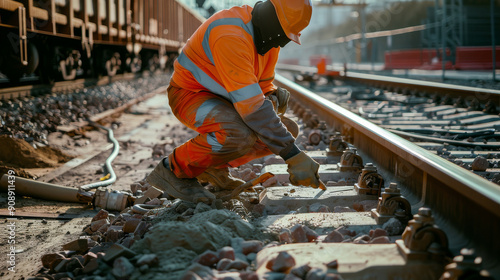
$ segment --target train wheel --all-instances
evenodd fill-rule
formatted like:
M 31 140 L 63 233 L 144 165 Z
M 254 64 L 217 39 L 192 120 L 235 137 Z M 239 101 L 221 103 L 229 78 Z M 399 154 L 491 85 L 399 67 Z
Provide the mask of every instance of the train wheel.
M 136 73 L 140 71 L 142 67 L 142 61 L 140 57 L 141 56 L 128 56 L 126 60 L 126 67 L 128 72 L 132 73 Z
M 157 70 L 160 69 L 160 60 L 158 56 L 158 54 L 154 54 L 148 61 L 148 70 L 152 73 L 153 73 Z
M 121 68 L 121 63 L 120 54 L 117 52 L 116 52 L 106 61 L 105 66 L 105 67 L 108 76 L 115 76 L 117 73 Z
M 18 49 L 13 49 L 10 44 L 0 44 L 0 51 L 3 57 L 3 62 L 0 66 L 1 67 L 0 72 L 7 76 L 11 82 L 18 82 L 20 78 L 24 75 L 30 75 L 37 69 L 40 59 L 38 51 L 34 44 L 28 43 L 27 46 L 27 63 L 25 64 L 21 61 L 20 54 Z
M 58 69 L 64 81 L 65 80 L 73 80 L 75 79 L 77 75 L 79 75 L 83 74 L 81 55 L 79 51 L 77 50 L 73 50 L 69 52 L 69 53 L 65 58 L 59 61 L 59 65 Z

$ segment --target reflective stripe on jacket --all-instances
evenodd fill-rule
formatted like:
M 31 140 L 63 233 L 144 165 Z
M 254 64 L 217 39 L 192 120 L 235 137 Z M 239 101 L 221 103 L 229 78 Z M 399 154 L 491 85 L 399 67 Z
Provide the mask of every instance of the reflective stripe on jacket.
M 194 92 L 209 91 L 230 101 L 245 122 L 269 148 L 273 153 L 278 154 L 285 148 L 293 145 L 294 139 L 282 124 L 276 114 L 270 101 L 265 99 L 265 94 L 277 88 L 273 84 L 275 67 L 279 52 L 279 48 L 273 48 L 263 56 L 257 53 L 253 40 L 254 33 L 251 18 L 252 7 L 245 5 L 240 7 L 236 7 L 218 12 L 203 23 L 188 41 L 174 65 L 173 83 L 180 87 Z

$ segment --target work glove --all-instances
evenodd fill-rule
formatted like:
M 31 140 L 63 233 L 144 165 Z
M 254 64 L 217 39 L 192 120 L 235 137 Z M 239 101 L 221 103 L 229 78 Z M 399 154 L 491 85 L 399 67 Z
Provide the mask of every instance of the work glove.
M 275 108 L 275 111 L 279 114 L 283 115 L 286 111 L 288 106 L 288 102 L 290 97 L 290 93 L 284 88 L 278 87 L 274 92 L 269 95 L 269 99 L 272 101 Z
M 324 185 L 320 183 L 318 171 L 319 167 L 319 163 L 318 163 L 302 151 L 298 154 L 290 158 L 285 161 L 288 165 L 287 171 L 290 175 L 290 181 L 293 185 L 300 186 L 298 185 L 309 186 L 315 188 L 317 188 Z

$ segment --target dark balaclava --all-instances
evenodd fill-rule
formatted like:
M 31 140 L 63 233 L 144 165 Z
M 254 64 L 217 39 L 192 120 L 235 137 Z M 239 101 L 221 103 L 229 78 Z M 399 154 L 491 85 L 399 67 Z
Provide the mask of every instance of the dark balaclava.
M 260 1 L 256 3 L 252 12 L 252 22 L 254 29 L 254 41 L 257 51 L 260 55 L 264 55 L 273 48 L 284 47 L 291 40 L 286 35 L 280 24 L 273 4 L 269 1 L 263 2 Z

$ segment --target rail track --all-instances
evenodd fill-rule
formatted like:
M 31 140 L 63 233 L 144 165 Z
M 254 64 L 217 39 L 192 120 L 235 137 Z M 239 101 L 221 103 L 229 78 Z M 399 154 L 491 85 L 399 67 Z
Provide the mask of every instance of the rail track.
M 304 106 L 337 131 L 342 133 L 349 143 L 353 144 L 360 151 L 372 160 L 379 167 L 390 173 L 406 195 L 411 198 L 413 213 L 419 207 L 424 205 L 430 207 L 443 223 L 452 228 L 453 237 L 449 235 L 450 246 L 457 245 L 454 241 L 457 233 L 463 234 L 467 241 L 468 246 L 475 247 L 478 254 L 482 255 L 485 262 L 491 257 L 492 262 L 491 267 L 498 267 L 498 258 L 492 254 L 500 244 L 493 241 L 493 235 L 499 232 L 500 228 L 495 226 L 500 222 L 498 212 L 500 204 L 500 187 L 456 165 L 446 161 L 441 158 L 402 138 L 381 128 L 332 102 L 298 86 L 293 83 L 282 78 L 278 78 L 280 85 L 290 89 L 294 98 L 294 109 L 304 112 L 300 107 Z M 494 143 L 492 148 L 497 148 L 498 143 Z M 499 94 L 492 90 L 490 94 Z M 401 84 L 400 89 L 404 90 Z
M 341 74 L 334 77 L 336 81 L 335 87 L 331 83 L 318 86 L 314 91 L 321 96 L 369 120 L 374 123 L 427 149 L 494 182 L 500 182 L 498 155 L 497 151 L 500 146 L 498 139 L 500 135 L 499 98 L 500 94 L 498 90 L 398 78 L 351 72 L 352 73 L 335 72 Z M 315 68 L 283 66 L 281 68 L 288 71 L 313 73 Z
M 321 164 L 320 175 L 327 186 L 326 191 L 289 185 L 285 163 L 277 157 L 267 157 L 233 170 L 235 176 L 248 180 L 267 172 L 275 174 L 273 179 L 240 196 L 239 200 L 217 201 L 210 207 L 191 204 L 165 197 L 143 181 L 134 184 L 126 194 L 133 197 L 138 207 L 149 200 L 158 209 L 139 211 L 131 205 L 121 211 L 109 210 L 113 217 L 102 211 L 93 217 L 79 239 L 89 240 L 83 245 L 76 241 L 63 245 L 64 251 L 78 243 L 77 254 L 56 256 L 49 251 L 38 276 L 66 275 L 71 278 L 98 277 L 128 277 L 135 279 L 160 276 L 165 279 L 436 279 L 470 279 L 452 277 L 463 274 L 469 277 L 485 277 L 486 272 L 496 279 L 500 276 L 499 240 L 500 226 L 500 187 L 493 183 L 377 125 L 351 111 L 278 75 L 275 82 L 292 93 L 289 113 L 303 128 L 296 142 Z M 166 126 L 157 117 L 154 122 L 141 125 L 120 136 L 119 143 L 127 147 L 123 154 L 138 150 L 127 158 L 120 154 L 117 160 L 130 164 L 129 173 L 120 170 L 118 176 L 129 177 L 139 171 L 150 171 L 157 159 L 139 160 L 137 165 L 132 164 L 145 147 L 135 149 L 133 139 L 166 139 L 164 153 L 178 143 L 182 125 Z M 75 170 L 57 176 L 81 176 Z M 155 98 L 148 106 L 166 102 Z M 159 115 L 172 119 L 172 114 L 165 112 Z M 124 188 L 119 182 L 111 188 Z M 48 263 L 51 257 L 62 259 Z M 82 257 L 81 267 L 75 263 Z M 227 194 L 216 192 L 220 198 Z M 143 134 L 149 137 L 134 137 Z M 25 214 L 26 219 L 33 215 Z

